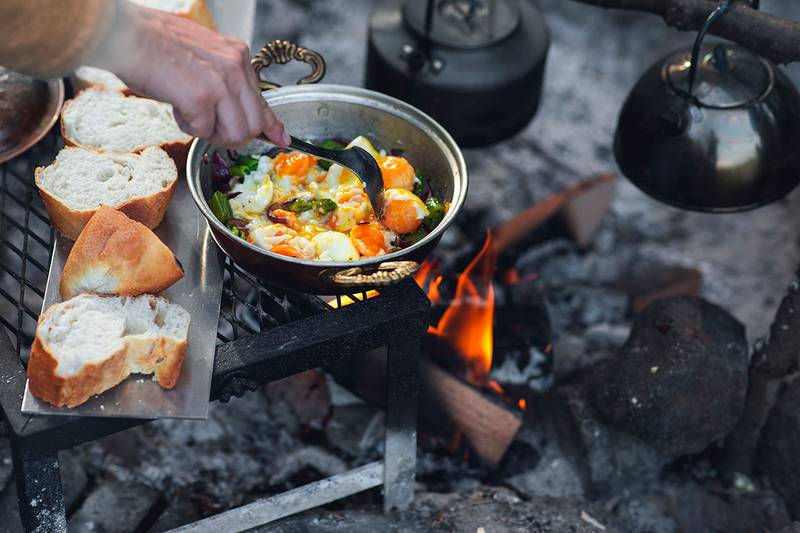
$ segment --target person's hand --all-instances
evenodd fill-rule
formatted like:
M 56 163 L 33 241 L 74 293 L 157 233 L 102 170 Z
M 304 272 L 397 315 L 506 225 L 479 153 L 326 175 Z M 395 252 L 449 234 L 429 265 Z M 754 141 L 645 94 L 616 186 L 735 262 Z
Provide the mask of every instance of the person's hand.
M 183 131 L 226 147 L 240 147 L 263 132 L 273 143 L 283 146 L 289 145 L 289 137 L 282 124 L 262 98 L 254 71 L 250 65 L 250 52 L 248 46 L 238 38 L 223 35 L 176 15 L 129 4 L 128 23 L 135 21 L 130 27 L 135 33 L 135 46 L 122 61 L 115 61 L 115 72 L 135 93 L 173 104 L 175 119 Z

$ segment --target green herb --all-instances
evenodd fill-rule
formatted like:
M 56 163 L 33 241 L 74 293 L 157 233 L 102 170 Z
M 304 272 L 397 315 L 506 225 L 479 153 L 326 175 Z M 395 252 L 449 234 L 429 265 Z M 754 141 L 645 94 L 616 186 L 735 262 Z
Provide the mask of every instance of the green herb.
M 243 156 L 235 160 L 235 165 L 230 168 L 230 173 L 231 175 L 243 177 L 250 173 L 251 173 L 258 169 L 259 159 L 249 156 Z
M 307 211 L 314 210 L 321 214 L 329 214 L 336 210 L 337 206 L 336 202 L 330 199 L 306 200 L 294 199 L 284 204 L 284 208 L 295 213 L 302 213 Z
M 229 226 L 230 231 L 236 236 L 240 238 L 241 239 L 246 240 L 247 236 L 246 235 L 239 227 L 233 226 Z
M 429 231 L 434 229 L 442 220 L 445 214 L 445 210 L 443 204 L 435 197 L 431 196 L 425 203 L 425 204 L 430 214 L 423 220 L 423 226 Z
M 413 189 L 413 193 L 419 197 L 425 196 L 424 195 L 427 190 L 427 184 L 425 180 L 421 175 L 415 176 L 415 181 Z
M 423 227 L 418 228 L 415 232 L 402 236 L 401 242 L 402 246 L 409 246 L 418 242 L 428 235 L 429 231 Z
M 340 150 L 346 147 L 334 140 L 330 139 L 326 139 L 319 144 L 319 146 L 326 149 L 335 150 Z M 317 164 L 319 166 L 323 169 L 327 171 L 331 167 L 332 163 L 329 161 L 323 160 L 319 160 Z
M 233 218 L 232 208 L 226 194 L 216 190 L 209 199 L 208 204 L 212 212 L 221 222 L 226 223 L 229 219 Z

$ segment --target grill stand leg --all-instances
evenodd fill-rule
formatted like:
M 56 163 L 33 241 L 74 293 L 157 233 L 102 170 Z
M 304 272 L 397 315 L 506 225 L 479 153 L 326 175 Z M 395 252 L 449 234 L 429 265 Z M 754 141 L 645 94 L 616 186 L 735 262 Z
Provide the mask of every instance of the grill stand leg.
M 60 473 L 60 468 L 57 452 L 52 452 L 41 455 L 36 455 L 12 442 L 12 456 L 22 525 L 25 532 L 67 532 L 66 515 Z
M 412 334 L 406 329 L 406 335 L 392 340 L 388 345 L 387 366 L 387 390 L 384 468 L 384 512 L 395 510 L 405 510 L 413 503 L 415 482 L 417 430 L 418 362 L 422 333 L 424 326 L 422 321 Z

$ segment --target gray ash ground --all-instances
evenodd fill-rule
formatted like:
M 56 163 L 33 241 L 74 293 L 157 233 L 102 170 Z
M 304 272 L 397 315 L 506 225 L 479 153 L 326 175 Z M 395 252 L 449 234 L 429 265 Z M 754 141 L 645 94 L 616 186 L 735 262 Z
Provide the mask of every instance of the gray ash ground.
M 530 410 L 515 447 L 514 462 L 495 473 L 441 453 L 420 449 L 418 504 L 404 516 L 383 517 L 379 512 L 379 495 L 373 492 L 262 530 L 267 531 L 481 531 L 600 531 L 600 523 L 609 531 L 739 531 L 754 524 L 777 528 L 789 523 L 784 504 L 769 491 L 731 492 L 703 472 L 703 463 L 668 459 L 635 438 L 596 421 L 560 378 L 577 374 L 613 353 L 626 339 L 631 322 L 626 295 L 614 287 L 623 278 L 652 267 L 680 265 L 703 271 L 703 296 L 731 313 L 745 325 L 750 341 L 765 334 L 785 288 L 800 259 L 800 193 L 753 212 L 721 216 L 678 211 L 654 201 L 621 178 L 612 208 L 589 250 L 580 251 L 568 240 L 553 240 L 522 253 L 516 263 L 522 274 L 537 272 L 536 288 L 547 300 L 556 344 L 555 393 Z M 287 408 L 256 393 L 227 404 L 213 403 L 208 422 L 158 421 L 64 453 L 66 490 L 71 491 L 73 519 L 87 530 L 129 531 L 139 524 L 160 531 L 380 456 L 381 439 L 369 438 L 356 456 L 332 432 L 302 426 Z M 690 42 L 692 37 L 667 28 L 661 20 L 647 15 L 600 10 L 565 0 L 542 0 L 552 37 L 541 109 L 532 124 L 516 137 L 489 148 L 467 150 L 471 188 L 462 220 L 478 217 L 487 226 L 499 223 L 530 204 L 594 174 L 618 171 L 610 151 L 618 110 L 640 73 L 663 55 Z M 328 83 L 362 84 L 369 0 L 261 0 L 253 48 L 281 36 L 322 52 L 328 63 Z M 117 523 L 114 507 L 88 509 L 103 486 L 119 483 L 142 487 L 150 507 L 125 525 Z M 348 414 L 352 400 L 343 391 L 333 390 L 334 417 L 361 436 L 356 422 L 374 417 Z M 473 230 L 464 225 L 447 234 L 438 253 L 446 257 L 462 252 Z M 763 10 L 800 19 L 800 6 L 788 0 L 765 0 Z M 574 411 L 579 424 L 565 433 L 548 408 Z M 565 445 L 574 438 L 583 446 L 580 459 Z M 5 496 L 4 513 L 13 513 L 13 501 Z M 800 80 L 800 67 L 787 69 L 795 80 Z M 288 67 L 287 80 L 301 70 Z

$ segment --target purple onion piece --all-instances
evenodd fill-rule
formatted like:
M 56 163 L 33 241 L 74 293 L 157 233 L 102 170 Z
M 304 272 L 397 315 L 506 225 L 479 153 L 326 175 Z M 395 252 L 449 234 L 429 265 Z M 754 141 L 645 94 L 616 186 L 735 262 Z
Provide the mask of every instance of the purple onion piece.
M 231 192 L 228 192 L 227 195 L 228 199 L 232 199 L 240 195 L 241 193 L 241 191 L 235 191 Z
M 402 157 L 405 152 L 405 150 L 398 148 L 392 148 L 390 151 L 390 155 L 397 157 Z
M 215 177 L 218 181 L 227 180 L 230 178 L 230 172 L 228 164 L 224 159 L 219 153 L 215 151 L 212 157 L 212 165 L 214 172 Z
M 202 164 L 204 165 L 208 165 L 209 163 L 209 158 L 208 153 L 204 153 L 203 157 L 202 158 Z
M 247 228 L 248 222 L 242 219 L 236 218 L 232 218 L 227 221 L 227 225 L 231 226 L 232 225 L 237 227 L 241 229 L 245 229 Z
M 273 222 L 283 224 L 285 225 L 288 224 L 288 220 L 282 217 L 275 215 L 273 211 L 284 208 L 286 202 L 282 202 L 284 203 L 279 203 L 273 204 L 269 207 L 267 213 L 267 217 Z

